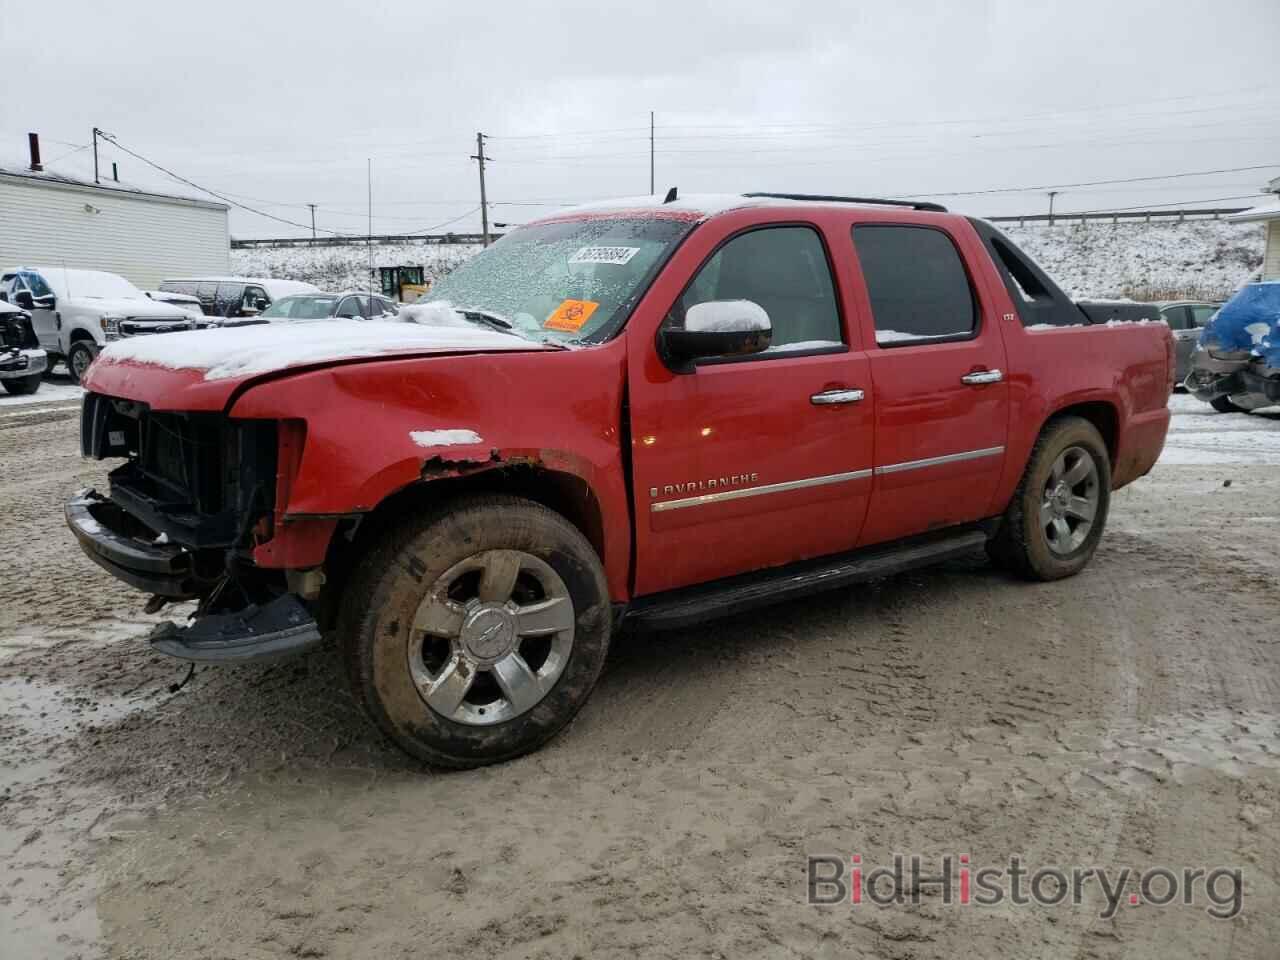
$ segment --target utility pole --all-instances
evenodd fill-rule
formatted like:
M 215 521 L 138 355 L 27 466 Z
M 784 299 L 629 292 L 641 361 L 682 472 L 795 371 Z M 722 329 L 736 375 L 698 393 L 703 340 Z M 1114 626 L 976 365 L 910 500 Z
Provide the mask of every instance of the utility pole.
M 95 125 L 92 129 L 93 143 L 94 172 L 95 184 L 100 184 L 99 171 L 98 137 L 101 132 Z
M 1049 202 L 1049 217 L 1048 222 L 1051 226 L 1054 221 L 1054 199 L 1059 192 L 1059 191 L 1054 190 L 1048 192 Z
M 367 158 L 368 207 L 368 272 L 369 296 L 373 296 L 373 271 L 372 233 L 373 227 L 371 171 L 371 158 Z
M 477 154 L 472 156 L 471 159 L 477 160 L 479 168 L 480 206 L 482 221 L 482 228 L 483 246 L 488 247 L 490 240 L 485 175 L 485 163 L 492 158 L 485 157 L 484 144 L 485 134 L 477 132 Z
M 655 191 L 655 170 L 654 147 L 655 142 L 654 129 L 654 112 L 650 111 L 650 196 L 654 195 Z
M 316 239 L 316 232 L 315 217 L 316 203 L 307 203 L 308 207 L 310 208 L 311 220 L 311 224 L 312 240 Z

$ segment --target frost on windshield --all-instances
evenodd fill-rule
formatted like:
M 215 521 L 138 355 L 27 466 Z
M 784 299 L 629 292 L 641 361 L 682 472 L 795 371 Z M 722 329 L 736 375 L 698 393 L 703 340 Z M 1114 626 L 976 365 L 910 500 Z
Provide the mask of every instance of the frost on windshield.
M 652 272 L 678 240 L 692 227 L 690 223 L 676 220 L 596 217 L 588 219 L 540 224 L 517 229 L 449 274 L 432 288 L 428 301 L 417 306 L 464 313 L 479 313 L 509 323 L 519 335 L 532 339 L 563 341 L 606 338 L 615 332 L 640 294 Z M 427 313 L 428 322 L 448 322 L 447 313 Z

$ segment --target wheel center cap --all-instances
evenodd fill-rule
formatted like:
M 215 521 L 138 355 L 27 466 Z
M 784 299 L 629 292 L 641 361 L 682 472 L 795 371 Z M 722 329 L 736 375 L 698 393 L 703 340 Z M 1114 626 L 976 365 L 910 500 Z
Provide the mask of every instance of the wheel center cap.
M 461 642 L 467 653 L 478 661 L 492 662 L 502 658 L 513 648 L 516 638 L 515 619 L 503 605 L 484 605 L 473 611 L 465 618 L 461 632 Z

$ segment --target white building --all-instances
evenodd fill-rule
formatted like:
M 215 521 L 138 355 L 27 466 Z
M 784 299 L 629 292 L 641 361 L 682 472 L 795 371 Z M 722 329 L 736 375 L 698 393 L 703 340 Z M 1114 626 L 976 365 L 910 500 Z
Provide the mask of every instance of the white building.
M 144 191 L 115 182 L 95 183 L 49 172 L 0 168 L 0 269 L 33 264 L 100 270 L 122 275 L 140 289 L 154 289 L 164 277 L 225 274 L 230 272 L 230 243 L 227 206 L 218 203 Z
M 1234 214 L 1227 215 L 1225 219 L 1235 222 L 1266 222 L 1266 238 L 1264 260 L 1262 271 L 1262 279 L 1280 281 L 1280 178 L 1276 178 L 1269 183 L 1267 191 L 1275 195 L 1276 199 L 1268 203 Z

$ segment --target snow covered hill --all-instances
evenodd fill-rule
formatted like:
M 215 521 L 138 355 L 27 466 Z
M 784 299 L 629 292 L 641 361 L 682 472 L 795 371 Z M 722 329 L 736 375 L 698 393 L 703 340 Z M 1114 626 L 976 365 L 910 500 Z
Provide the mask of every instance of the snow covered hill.
M 1186 298 L 1224 299 L 1260 271 L 1265 241 L 1263 227 L 1257 224 L 1232 224 L 1217 220 L 1189 220 L 1182 222 L 1093 222 L 1054 225 L 1003 223 L 997 225 L 1040 264 L 1061 287 L 1073 297 L 1130 297 L 1141 301 Z
M 1262 227 L 1255 224 L 1233 224 L 1211 220 L 1190 220 L 1183 222 L 1090 222 L 1052 225 L 1004 223 L 998 225 L 1041 264 L 1068 293 L 1075 297 L 1131 297 L 1135 299 L 1225 298 L 1260 270 L 1264 244 Z M 348 246 L 316 248 L 259 248 L 231 250 L 233 269 L 239 275 L 305 280 L 331 291 L 368 286 L 368 249 L 355 242 Z M 439 278 L 479 250 L 478 246 L 414 243 L 373 247 L 374 266 L 422 265 L 428 278 Z

